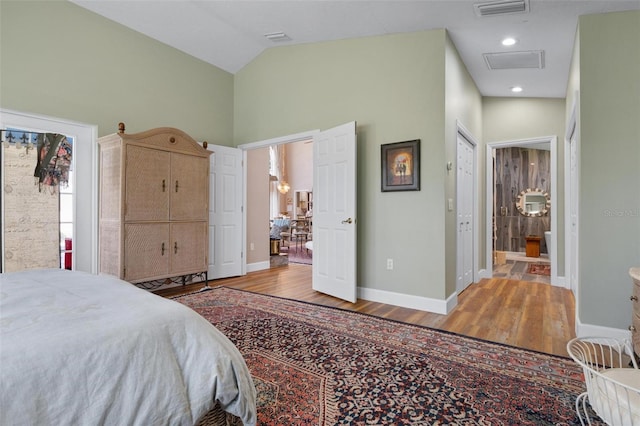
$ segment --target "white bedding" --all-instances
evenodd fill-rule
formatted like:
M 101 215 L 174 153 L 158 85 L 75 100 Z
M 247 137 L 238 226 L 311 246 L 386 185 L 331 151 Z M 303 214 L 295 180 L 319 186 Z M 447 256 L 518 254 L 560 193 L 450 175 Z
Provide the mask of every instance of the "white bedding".
M 0 274 L 0 425 L 192 425 L 218 401 L 223 409 L 241 418 L 246 426 L 256 424 L 255 388 L 243 358 L 235 346 L 210 323 L 186 306 L 147 292 L 113 277 L 61 270 L 35 270 L 26 272 Z

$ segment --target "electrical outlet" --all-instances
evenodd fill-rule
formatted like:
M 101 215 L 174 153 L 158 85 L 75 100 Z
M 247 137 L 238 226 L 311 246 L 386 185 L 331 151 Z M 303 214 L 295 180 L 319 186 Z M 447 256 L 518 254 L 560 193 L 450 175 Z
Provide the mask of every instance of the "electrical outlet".
M 255 248 L 254 244 L 252 241 L 250 244 L 250 249 L 252 252 Z
M 387 259 L 387 270 L 393 270 L 394 265 L 393 264 L 393 259 Z

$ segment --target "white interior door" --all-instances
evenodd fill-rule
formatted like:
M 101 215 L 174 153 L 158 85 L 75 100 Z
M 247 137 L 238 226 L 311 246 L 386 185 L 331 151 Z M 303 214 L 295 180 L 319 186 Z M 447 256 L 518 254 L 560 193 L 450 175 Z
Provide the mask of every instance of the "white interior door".
M 243 213 L 242 205 L 243 177 L 242 150 L 235 148 L 213 145 L 208 145 L 207 149 L 214 152 L 210 157 L 209 212 L 209 240 L 208 279 L 216 279 L 242 275 L 242 265 Z
M 312 285 L 313 289 L 353 303 L 357 300 L 356 269 L 356 123 L 352 122 L 314 135 L 313 146 L 314 201 L 313 228 L 313 249 L 314 253 Z
M 456 289 L 458 293 L 462 292 L 465 288 L 473 282 L 473 249 L 474 243 L 473 239 L 474 233 L 475 219 L 473 214 L 474 198 L 473 194 L 474 188 L 474 149 L 472 144 L 458 132 L 457 143 L 457 250 L 457 280 Z

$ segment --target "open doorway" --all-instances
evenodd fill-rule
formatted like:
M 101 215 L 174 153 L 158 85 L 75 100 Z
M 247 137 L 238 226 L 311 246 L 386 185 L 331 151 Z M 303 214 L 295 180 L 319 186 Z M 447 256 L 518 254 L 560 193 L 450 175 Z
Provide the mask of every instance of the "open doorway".
M 270 234 L 270 267 L 277 267 L 292 263 L 312 266 L 313 257 L 313 140 L 305 140 L 270 146 L 269 148 Z
M 12 214 L 8 210 L 22 210 L 17 212 L 21 217 L 12 229 L 8 229 L 9 223 L 6 216 L 2 218 L 2 226 L 0 252 L 3 264 L 8 252 L 14 250 L 22 250 L 23 266 L 34 268 L 36 254 L 33 250 L 36 244 L 26 244 L 9 242 L 6 237 L 8 233 L 19 232 L 29 220 L 33 226 L 44 228 L 54 234 L 51 238 L 44 237 L 41 232 L 39 240 L 51 242 L 49 253 L 51 267 L 59 267 L 88 272 L 97 273 L 98 256 L 97 251 L 97 159 L 96 143 L 97 127 L 55 118 L 0 109 L 0 128 L 4 129 L 3 136 L 2 153 L 9 155 L 16 154 L 28 163 L 26 174 L 22 173 L 27 182 L 22 188 L 35 189 L 38 194 L 47 198 L 58 207 L 51 209 L 27 208 L 6 206 L 7 197 L 1 197 L 2 202 L 1 215 Z M 37 136 L 54 135 L 60 138 L 65 137 L 71 153 L 69 171 L 62 180 L 66 181 L 53 190 L 47 185 L 36 184 L 34 176 L 38 157 Z M 43 181 L 58 180 L 61 169 L 52 168 L 46 173 Z M 44 210 L 55 212 L 56 218 L 49 222 L 50 226 L 42 226 Z M 5 175 L 9 168 L 3 165 L 1 174 Z M 12 137 L 8 139 L 7 134 L 13 129 Z M 21 148 L 16 147 L 19 139 Z M 60 150 L 50 152 L 60 154 Z
M 558 229 L 557 222 L 557 183 L 556 136 L 537 139 L 494 143 L 487 144 L 487 266 L 493 277 L 553 284 L 557 282 L 557 255 L 555 251 Z

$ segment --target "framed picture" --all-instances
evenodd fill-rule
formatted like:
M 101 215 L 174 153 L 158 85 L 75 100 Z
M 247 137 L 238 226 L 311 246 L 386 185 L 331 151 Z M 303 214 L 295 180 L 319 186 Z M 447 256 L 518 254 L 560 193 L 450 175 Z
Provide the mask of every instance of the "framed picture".
M 416 191 L 420 190 L 420 139 L 381 145 L 382 173 L 382 183 L 381 188 L 382 192 L 395 191 Z

